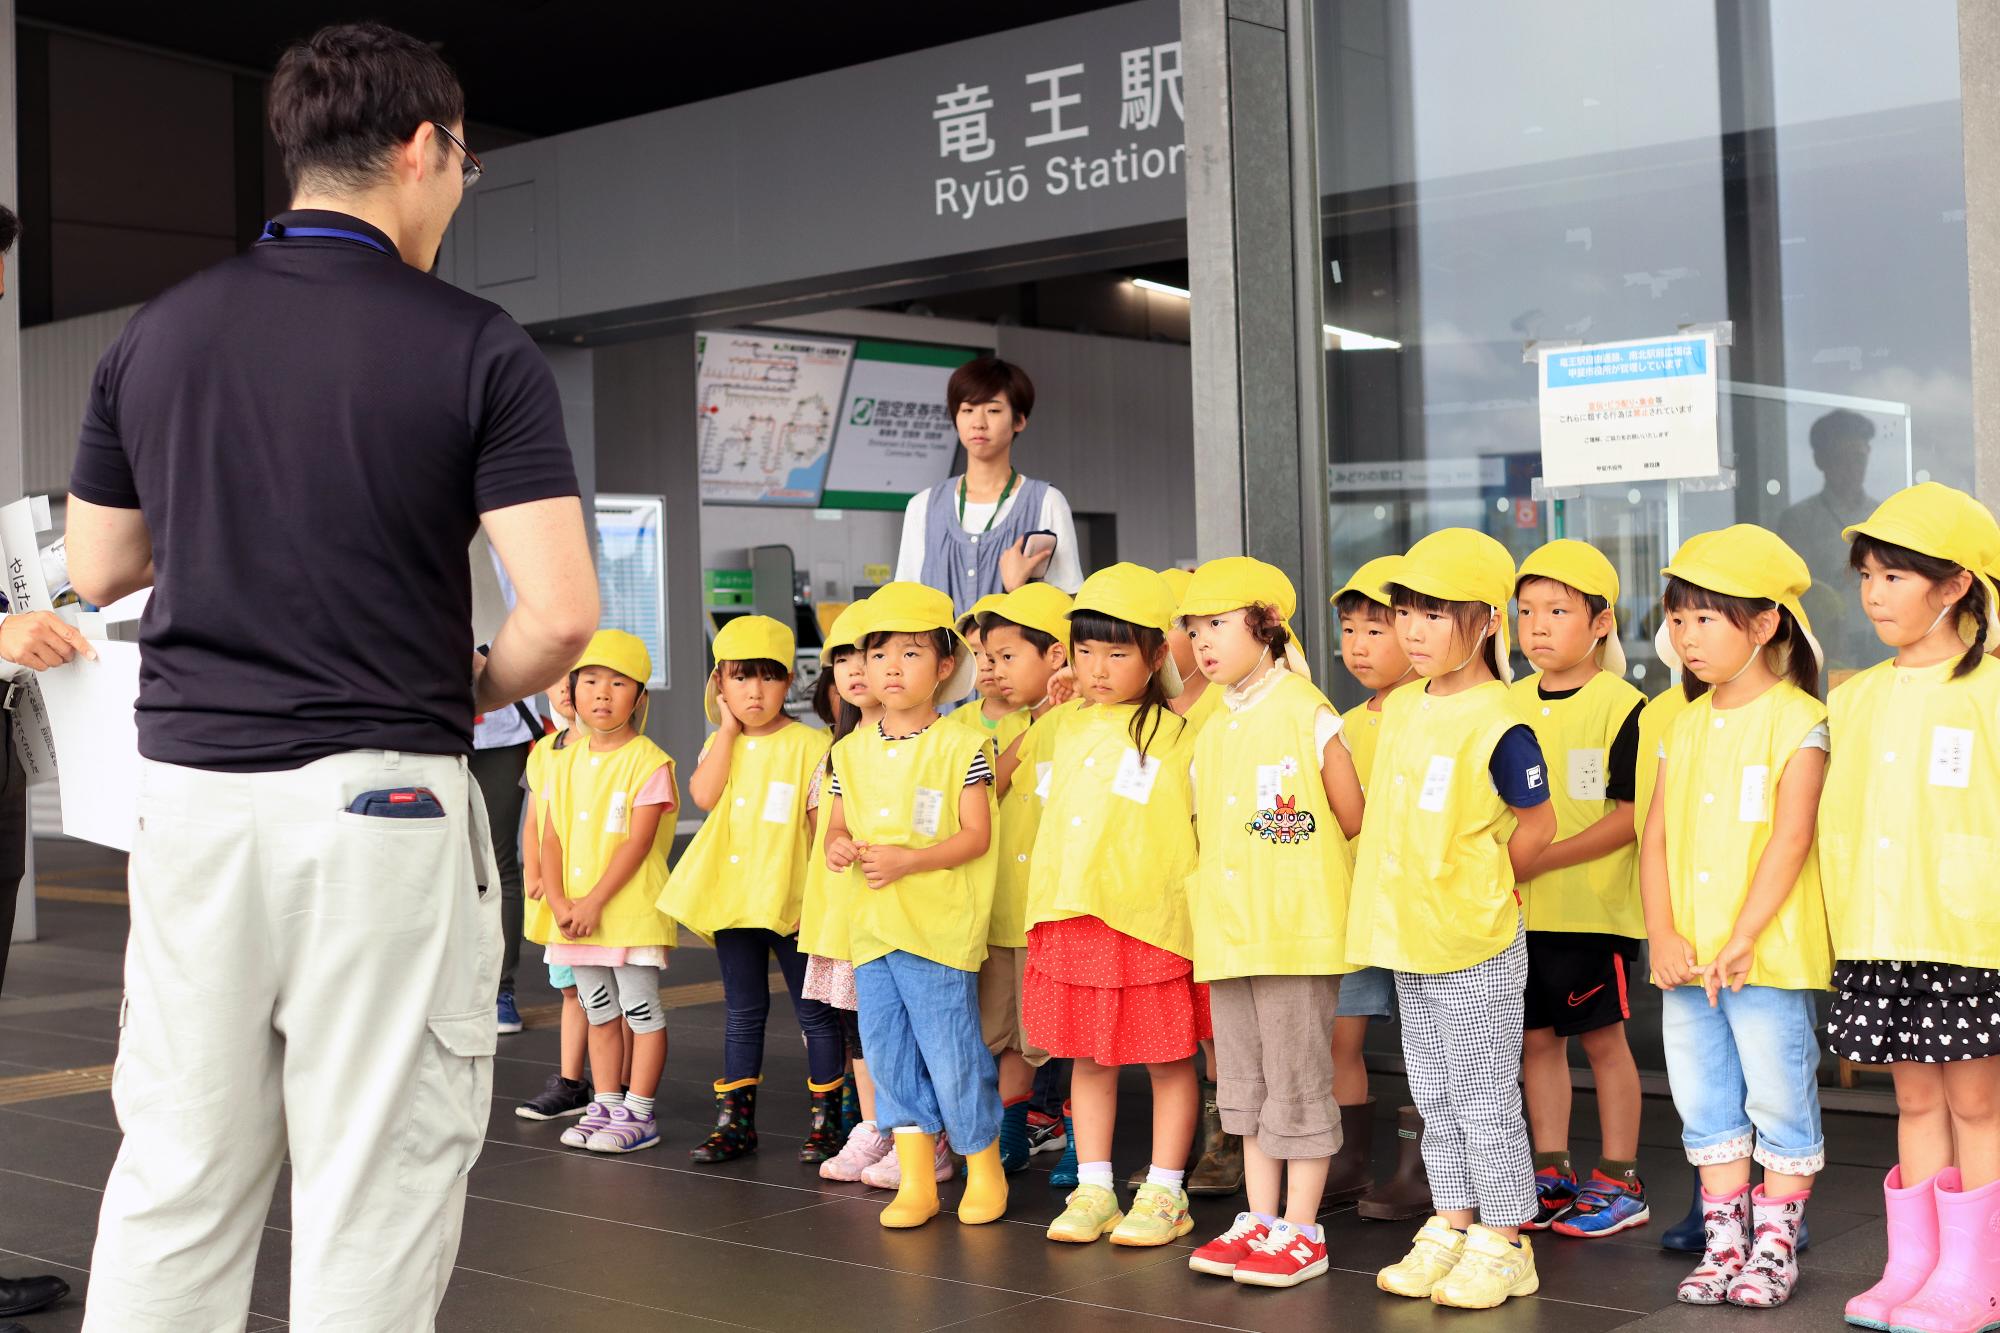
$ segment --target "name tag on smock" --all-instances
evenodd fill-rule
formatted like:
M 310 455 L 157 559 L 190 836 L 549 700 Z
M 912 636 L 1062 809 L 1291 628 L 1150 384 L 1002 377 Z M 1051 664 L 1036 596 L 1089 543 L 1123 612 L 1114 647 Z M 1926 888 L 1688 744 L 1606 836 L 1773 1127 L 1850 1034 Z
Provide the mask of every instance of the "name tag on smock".
M 1282 765 L 1258 765 L 1256 769 L 1256 809 L 1261 810 L 1273 810 L 1281 794 L 1284 770 Z
M 1970 729 L 1936 726 L 1933 731 L 1929 770 L 1929 784 L 1964 789 L 1969 787 L 1974 734 Z
M 609 810 L 604 827 L 606 833 L 624 833 L 629 831 L 630 797 L 627 792 L 617 791 L 611 794 Z
M 1049 795 L 1052 780 L 1053 764 L 1050 760 L 1036 763 L 1036 784 L 1033 792 L 1037 798 L 1046 802 Z
M 1450 756 L 1439 755 L 1431 757 L 1419 798 L 1418 809 L 1439 814 L 1445 809 L 1455 767 L 1455 760 Z
M 1569 798 L 1579 801 L 1601 801 L 1606 799 L 1606 751 L 1601 748 L 1570 750 L 1567 755 L 1566 776 Z
M 1122 756 L 1112 788 L 1114 794 L 1142 805 L 1149 802 L 1161 765 L 1157 757 L 1142 758 L 1137 750 L 1128 748 Z
M 792 823 L 797 793 L 796 784 L 773 781 L 768 784 L 766 800 L 762 812 L 762 821 L 780 824 Z
M 1739 822 L 1765 823 L 1769 781 L 1769 767 L 1765 765 L 1751 765 L 1743 767 L 1739 796 Z
M 912 824 L 914 832 L 923 837 L 935 837 L 939 831 L 944 799 L 943 793 L 933 789 L 917 787 L 914 796 L 912 812 Z

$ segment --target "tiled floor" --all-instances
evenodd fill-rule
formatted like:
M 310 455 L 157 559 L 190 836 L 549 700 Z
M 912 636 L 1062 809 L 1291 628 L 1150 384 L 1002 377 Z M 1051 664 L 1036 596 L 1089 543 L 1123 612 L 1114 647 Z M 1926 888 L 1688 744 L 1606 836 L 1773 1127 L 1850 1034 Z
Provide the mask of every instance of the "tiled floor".
M 589 1320 L 603 1328 L 663 1330 L 739 1327 L 798 1333 L 956 1329 L 978 1332 L 1199 1328 L 1292 1330 L 1341 1324 L 1394 1330 L 1440 1329 L 1467 1316 L 1378 1293 L 1373 1271 L 1400 1256 L 1415 1225 L 1362 1223 L 1347 1206 L 1326 1215 L 1335 1271 L 1294 1292 L 1250 1291 L 1187 1271 L 1185 1246 L 1153 1251 L 1050 1245 L 1040 1233 L 1060 1204 L 1047 1185 L 1047 1157 L 1014 1181 L 1008 1218 L 992 1227 L 962 1228 L 947 1214 L 919 1232 L 888 1233 L 874 1223 L 883 1194 L 822 1182 L 793 1156 L 804 1125 L 804 1056 L 781 998 L 774 1006 L 757 1156 L 723 1168 L 693 1168 L 684 1151 L 705 1133 L 724 1020 L 719 1002 L 675 1011 L 662 1112 L 670 1142 L 629 1158 L 597 1159 L 556 1146 L 557 1128 L 516 1119 L 512 1106 L 538 1090 L 556 1055 L 552 1028 L 502 1039 L 488 1145 L 472 1176 L 460 1263 L 437 1328 L 462 1333 L 539 1333 Z M 1843 1300 L 1873 1281 L 1883 1260 L 1880 1180 L 1895 1151 L 1892 1124 L 1880 1118 L 1828 1115 L 1832 1164 L 1814 1193 L 1804 1285 L 1791 1304 L 1772 1314 L 1676 1307 L 1672 1293 L 1689 1262 L 1657 1250 L 1657 1233 L 1687 1206 L 1689 1185 L 1670 1105 L 1648 1101 L 1642 1154 L 1661 1214 L 1652 1226 L 1603 1242 L 1537 1241 L 1542 1290 L 1478 1321 L 1496 1333 L 1707 1330 L 1726 1322 L 1763 1333 L 1838 1326 Z M 38 876 L 54 895 L 42 904 L 42 942 L 15 948 L 0 1009 L 0 1082 L 43 1072 L 109 1064 L 113 1054 L 125 912 L 116 897 L 120 870 L 105 854 L 73 844 L 42 843 Z M 0 1105 L 0 1272 L 57 1271 L 77 1290 L 60 1308 L 24 1320 L 35 1332 L 79 1329 L 99 1193 L 119 1140 L 106 1092 Z M 282 1178 L 260 1261 L 249 1330 L 285 1327 L 288 1205 Z M 1121 1174 L 1145 1159 L 1144 1083 L 1130 1084 L 1117 1142 Z M 1386 1172 L 1397 1148 L 1389 1116 L 1403 1089 L 1379 1076 L 1378 1166 Z M 677 953 L 669 984 L 714 980 L 713 954 L 687 947 Z M 1239 1200 L 1198 1201 L 1196 1242 L 1225 1226 Z M 527 965 L 523 1005 L 553 998 Z M 1578 1095 L 1578 1125 L 1590 1124 L 1591 1098 Z M 1578 1141 L 1575 1155 L 1587 1161 L 1596 1144 Z

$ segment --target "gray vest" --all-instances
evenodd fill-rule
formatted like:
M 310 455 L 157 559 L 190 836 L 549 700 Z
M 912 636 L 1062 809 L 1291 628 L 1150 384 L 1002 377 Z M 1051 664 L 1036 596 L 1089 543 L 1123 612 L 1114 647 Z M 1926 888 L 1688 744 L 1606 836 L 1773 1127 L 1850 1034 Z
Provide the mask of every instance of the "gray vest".
M 949 478 L 930 488 L 925 532 L 922 583 L 950 594 L 957 615 L 962 616 L 980 597 L 1004 591 L 999 565 L 1001 554 L 1038 529 L 1048 486 L 1045 481 L 1021 478 L 1008 511 L 989 533 L 969 535 L 957 520 L 957 478 Z

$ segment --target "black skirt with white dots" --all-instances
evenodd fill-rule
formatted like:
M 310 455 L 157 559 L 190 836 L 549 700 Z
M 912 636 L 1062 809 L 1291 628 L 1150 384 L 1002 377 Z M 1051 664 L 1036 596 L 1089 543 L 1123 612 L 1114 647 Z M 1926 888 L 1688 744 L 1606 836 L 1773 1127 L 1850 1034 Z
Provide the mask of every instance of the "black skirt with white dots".
M 1829 1044 L 1839 1057 L 1856 1064 L 1888 1064 L 1898 1062 L 1944 1063 L 2000 1055 L 2000 971 L 1947 964 L 1895 961 L 1840 961 L 1834 968 L 1832 981 L 1836 991 L 1827 1028 Z

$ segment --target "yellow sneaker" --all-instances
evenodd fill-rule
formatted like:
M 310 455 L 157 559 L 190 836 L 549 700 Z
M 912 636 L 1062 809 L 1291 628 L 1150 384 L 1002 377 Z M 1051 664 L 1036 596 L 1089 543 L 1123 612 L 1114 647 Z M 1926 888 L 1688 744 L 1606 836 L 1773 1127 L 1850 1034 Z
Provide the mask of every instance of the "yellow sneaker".
M 1082 1244 L 1092 1243 L 1117 1226 L 1123 1217 L 1114 1191 L 1097 1185 L 1080 1185 L 1067 1196 L 1065 1210 L 1048 1229 L 1046 1238 L 1058 1242 Z
M 1453 1271 L 1466 1251 L 1467 1235 L 1454 1230 L 1442 1217 L 1432 1216 L 1418 1233 L 1410 1251 L 1401 1261 L 1378 1272 L 1377 1287 L 1389 1293 L 1420 1299 L 1430 1297 L 1437 1284 Z
M 1148 1183 L 1139 1187 L 1132 1207 L 1110 1235 L 1111 1243 L 1118 1246 L 1151 1247 L 1166 1245 L 1190 1233 L 1193 1227 L 1188 1198 L 1184 1191 L 1170 1189 L 1161 1185 Z
M 1436 1283 L 1430 1295 L 1435 1304 L 1459 1308 L 1483 1309 L 1497 1307 L 1510 1297 L 1532 1295 L 1539 1287 L 1530 1241 L 1524 1234 L 1518 1247 L 1491 1229 L 1475 1224 L 1466 1236 L 1463 1256 L 1447 1277 Z

